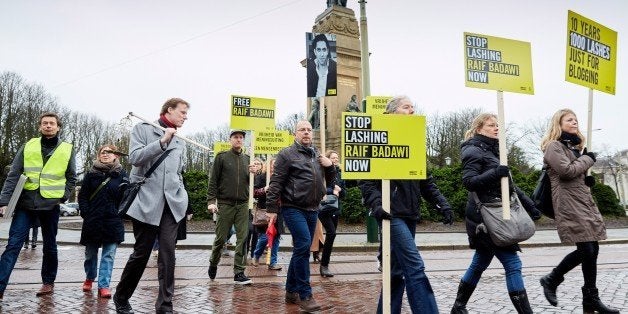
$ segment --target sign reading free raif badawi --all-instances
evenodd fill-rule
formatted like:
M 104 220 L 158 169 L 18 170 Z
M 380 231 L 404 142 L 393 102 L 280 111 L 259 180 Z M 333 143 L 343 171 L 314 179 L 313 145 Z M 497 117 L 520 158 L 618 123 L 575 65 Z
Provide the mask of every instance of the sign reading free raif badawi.
M 527 42 L 465 32 L 464 37 L 465 59 L 465 86 L 469 87 L 529 94 L 534 94 L 531 55 L 531 44 Z
M 416 115 L 351 113 L 345 112 L 342 116 L 341 138 L 342 152 L 342 179 L 426 179 L 426 130 L 425 117 Z
M 281 130 L 274 130 L 270 131 L 259 131 L 256 133 L 255 154 L 267 154 L 276 155 L 280 150 L 289 146 L 294 143 L 294 137 L 289 131 Z
M 566 68 L 565 77 L 566 81 L 611 94 L 615 95 L 616 81 L 617 37 L 617 32 L 572 11 L 568 11 Z
M 253 130 L 257 131 L 266 130 L 275 130 L 275 100 L 271 99 L 243 96 L 231 95 L 231 117 L 230 126 L 232 129 Z

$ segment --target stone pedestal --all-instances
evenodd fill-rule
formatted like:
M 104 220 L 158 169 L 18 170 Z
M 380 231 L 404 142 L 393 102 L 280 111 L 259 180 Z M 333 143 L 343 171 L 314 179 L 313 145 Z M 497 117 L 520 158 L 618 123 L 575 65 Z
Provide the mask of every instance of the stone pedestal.
M 340 120 L 342 112 L 346 110 L 346 105 L 350 100 L 352 95 L 357 95 L 358 104 L 360 104 L 362 98 L 361 87 L 361 57 L 358 20 L 356 18 L 355 12 L 348 8 L 334 5 L 327 9 L 315 19 L 315 24 L 311 31 L 315 33 L 330 33 L 336 35 L 337 43 L 337 96 L 327 96 L 324 101 L 327 109 L 326 130 L 326 149 L 333 149 L 340 153 L 341 127 Z M 314 143 L 320 150 L 320 132 L 316 132 Z M 307 101 L 307 113 L 311 112 L 311 102 L 309 98 Z M 305 59 L 301 64 L 305 67 Z

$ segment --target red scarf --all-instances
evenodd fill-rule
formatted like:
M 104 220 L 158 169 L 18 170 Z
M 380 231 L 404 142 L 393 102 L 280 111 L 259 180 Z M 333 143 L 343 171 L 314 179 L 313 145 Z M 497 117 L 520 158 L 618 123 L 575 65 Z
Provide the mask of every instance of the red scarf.
M 160 119 L 167 127 L 177 129 L 177 127 L 171 122 L 166 118 L 164 114 L 161 114 L 160 117 Z

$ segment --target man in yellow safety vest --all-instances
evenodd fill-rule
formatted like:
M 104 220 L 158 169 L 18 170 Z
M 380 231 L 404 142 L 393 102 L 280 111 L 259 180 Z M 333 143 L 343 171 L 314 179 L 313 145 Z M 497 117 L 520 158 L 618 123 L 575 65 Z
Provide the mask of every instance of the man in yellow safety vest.
M 33 220 L 39 217 L 43 235 L 42 286 L 36 295 L 40 296 L 52 294 L 58 266 L 58 262 L 56 238 L 59 218 L 59 204 L 68 199 L 76 181 L 76 174 L 75 157 L 71 144 L 61 141 L 58 136 L 62 124 L 57 114 L 53 113 L 43 113 L 39 119 L 39 129 L 41 136 L 30 140 L 19 150 L 12 163 L 10 171 L 4 184 L 0 196 L 0 214 L 5 214 L 9 201 L 15 190 L 19 179 L 22 174 L 27 178 L 14 211 L 10 228 L 8 242 L 5 250 L 0 257 L 0 300 L 2 300 L 8 281 Z

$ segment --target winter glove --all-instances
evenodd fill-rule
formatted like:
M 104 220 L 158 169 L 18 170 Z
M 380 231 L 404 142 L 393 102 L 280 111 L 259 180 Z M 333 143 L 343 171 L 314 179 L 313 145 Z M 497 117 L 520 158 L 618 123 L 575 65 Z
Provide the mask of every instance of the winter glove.
M 509 167 L 504 165 L 499 165 L 499 166 L 495 168 L 495 172 L 498 177 L 500 178 L 504 177 L 508 177 L 509 173 Z
M 582 155 L 586 155 L 590 157 L 595 163 L 596 161 L 596 154 L 592 152 L 588 152 L 586 148 L 584 148 Z
M 371 210 L 370 216 L 371 216 L 380 221 L 384 219 L 389 220 L 393 217 L 392 216 L 384 210 L 381 206 L 378 206 Z
M 540 219 L 542 215 L 541 211 L 534 207 L 530 212 L 530 217 L 535 221 L 539 220 Z
M 594 186 L 596 182 L 594 177 L 592 176 L 585 176 L 584 181 L 586 186 L 591 187 L 593 187 Z
M 451 209 L 447 209 L 442 212 L 443 217 L 442 221 L 444 225 L 453 225 L 454 219 L 453 213 Z

